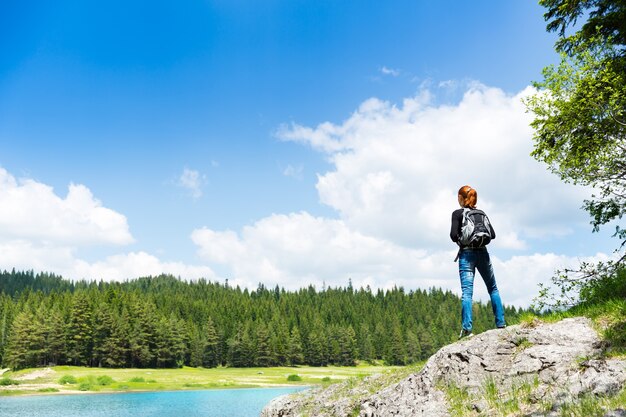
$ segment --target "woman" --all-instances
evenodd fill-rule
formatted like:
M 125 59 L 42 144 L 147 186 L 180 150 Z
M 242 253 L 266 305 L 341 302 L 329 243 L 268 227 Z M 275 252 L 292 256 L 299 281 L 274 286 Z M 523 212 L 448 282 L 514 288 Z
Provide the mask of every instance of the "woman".
M 497 286 L 489 254 L 485 246 L 476 248 L 464 246 L 460 243 L 461 229 L 463 218 L 464 210 L 476 208 L 477 200 L 477 191 L 467 185 L 460 188 L 458 194 L 458 201 L 461 208 L 456 210 L 452 214 L 450 238 L 460 246 L 458 259 L 459 263 L 459 270 L 462 292 L 462 328 L 459 338 L 472 336 L 472 306 L 473 284 L 476 268 L 486 285 L 490 297 L 496 325 L 499 329 L 507 326 L 504 317 L 504 311 Z M 493 227 L 489 224 L 492 240 L 496 236 Z

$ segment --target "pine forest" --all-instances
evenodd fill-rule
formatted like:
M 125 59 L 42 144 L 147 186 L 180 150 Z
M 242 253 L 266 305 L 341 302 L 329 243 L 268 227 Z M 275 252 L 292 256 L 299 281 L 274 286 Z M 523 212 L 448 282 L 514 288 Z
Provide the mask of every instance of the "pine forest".
M 310 286 L 292 292 L 278 287 L 267 288 L 261 284 L 253 291 L 205 280 L 183 281 L 172 276 L 145 277 L 123 282 L 73 282 L 52 274 L 14 271 L 0 273 L 0 361 L 3 367 L 15 369 L 48 365 L 78 365 L 100 367 L 162 368 L 187 366 L 196 367 L 263 367 L 307 364 L 313 366 L 337 365 L 352 366 L 358 361 L 383 362 L 390 365 L 402 365 L 423 360 L 458 337 L 460 322 L 460 298 L 452 292 L 436 289 L 405 291 L 402 287 L 389 290 L 354 289 L 350 281 L 345 288 L 317 288 Z M 490 304 L 474 303 L 474 330 L 482 331 L 493 327 L 493 316 Z M 522 311 L 507 306 L 505 313 L 508 321 L 513 322 Z

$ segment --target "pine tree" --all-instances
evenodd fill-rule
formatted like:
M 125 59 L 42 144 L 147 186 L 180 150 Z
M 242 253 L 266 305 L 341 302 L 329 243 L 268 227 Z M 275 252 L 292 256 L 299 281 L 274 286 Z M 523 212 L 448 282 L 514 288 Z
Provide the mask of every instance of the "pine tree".
M 306 361 L 313 366 L 326 366 L 328 363 L 328 356 L 327 337 L 323 327 L 321 321 L 317 321 L 308 336 L 308 340 L 306 354 Z
M 255 366 L 263 367 L 272 366 L 274 363 L 274 358 L 272 353 L 270 349 L 270 337 L 269 332 L 266 325 L 262 323 L 257 323 L 256 332 L 256 343 Z
M 407 356 L 404 339 L 402 333 L 400 326 L 397 322 L 393 326 L 391 333 L 390 342 L 387 349 L 387 354 L 385 359 L 388 365 L 405 365 L 407 362 Z
M 372 341 L 372 337 L 370 333 L 369 328 L 364 322 L 361 326 L 358 336 L 358 343 L 359 359 L 367 361 L 372 361 L 375 355 L 374 350 L 374 346 Z
M 418 331 L 417 335 L 419 342 L 421 350 L 421 359 L 426 359 L 434 353 L 435 345 L 431 333 L 424 328 L 424 326 L 418 326 Z
M 107 346 L 106 341 L 111 337 L 114 319 L 107 305 L 104 304 L 99 306 L 96 315 L 96 319 L 94 325 L 93 339 L 94 343 L 93 356 L 93 363 L 99 367 L 104 366 L 108 355 L 108 350 L 109 346 Z
M 340 336 L 339 340 L 340 350 L 338 364 L 342 366 L 356 366 L 356 359 L 358 355 L 357 348 L 356 334 L 351 326 L 340 329 Z
M 206 347 L 206 335 L 194 328 L 190 330 L 189 339 L 189 357 L 188 362 L 190 367 L 198 367 L 203 366 L 203 358 L 205 353 Z
M 379 359 L 383 358 L 386 352 L 387 342 L 387 332 L 383 323 L 379 321 L 376 323 L 374 335 L 374 342 L 375 358 Z
M 417 362 L 421 360 L 422 352 L 420 343 L 419 339 L 416 334 L 412 331 L 408 331 L 406 334 L 406 343 L 407 359 L 408 363 L 413 363 Z
M 88 365 L 91 358 L 91 354 L 93 338 L 92 327 L 92 313 L 87 294 L 81 292 L 75 293 L 70 313 L 69 322 L 67 326 L 67 357 L 71 364 L 78 365 Z
M 45 343 L 47 347 L 47 352 L 48 362 L 56 365 L 63 362 L 66 347 L 65 344 L 65 337 L 64 330 L 65 324 L 61 313 L 57 308 L 52 307 L 45 320 L 46 330 L 47 330 Z
M 288 357 L 289 355 L 289 330 L 287 325 L 284 320 L 274 319 L 272 322 L 270 333 L 271 343 L 271 348 L 274 358 L 274 364 L 281 366 L 286 365 L 289 361 Z M 273 294 L 277 294 L 275 290 Z
M 251 335 L 250 327 L 250 322 L 247 322 L 245 325 L 239 324 L 236 334 L 228 341 L 229 353 L 229 361 L 232 366 L 237 367 L 248 367 L 254 365 L 254 359 L 255 349 Z
M 205 348 L 203 356 L 203 363 L 205 367 L 216 367 L 219 363 L 219 354 L 218 347 L 219 349 L 220 340 L 219 336 L 215 328 L 213 321 L 211 317 L 209 317 L 206 322 L 205 333 L 206 341 Z
M 29 311 L 23 311 L 18 313 L 13 322 L 4 357 L 4 365 L 16 370 L 31 366 L 34 366 L 33 354 L 30 349 L 31 345 L 31 336 L 35 327 L 33 314 Z
M 288 361 L 288 365 L 297 365 L 305 363 L 301 337 L 298 328 L 294 326 L 291 331 L 289 340 Z
M 187 351 L 187 346 L 188 342 L 187 335 L 188 334 L 184 320 L 176 318 L 172 315 L 169 320 L 170 332 L 172 338 L 171 343 L 171 354 L 174 360 L 174 365 L 179 368 L 183 366 Z
M 124 314 L 130 322 L 129 341 L 129 348 L 131 359 L 131 366 L 142 367 L 146 367 L 153 366 L 155 362 L 154 358 L 156 327 L 156 315 L 154 311 L 154 307 L 148 303 L 138 303 L 129 305 L 134 310 L 132 315 L 126 310 Z
M 110 367 L 124 367 L 131 366 L 129 359 L 129 353 L 130 349 L 129 340 L 129 330 L 128 323 L 123 317 L 113 318 L 111 331 L 109 337 L 105 339 L 102 351 L 107 353 L 103 355 L 103 366 Z

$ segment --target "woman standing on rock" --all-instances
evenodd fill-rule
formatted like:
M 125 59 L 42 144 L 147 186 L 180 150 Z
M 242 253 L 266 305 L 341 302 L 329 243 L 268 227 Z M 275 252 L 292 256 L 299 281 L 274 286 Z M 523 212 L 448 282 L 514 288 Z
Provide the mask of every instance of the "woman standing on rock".
M 494 272 L 486 246 L 490 241 L 496 237 L 495 232 L 484 212 L 476 209 L 477 199 L 477 191 L 466 184 L 458 190 L 458 202 L 461 207 L 452 213 L 450 238 L 459 245 L 459 251 L 457 257 L 459 264 L 459 270 L 462 292 L 462 328 L 459 338 L 472 335 L 472 301 L 475 270 L 478 269 L 490 295 L 496 326 L 501 329 L 507 326 L 504 317 L 504 310 L 496 283 Z

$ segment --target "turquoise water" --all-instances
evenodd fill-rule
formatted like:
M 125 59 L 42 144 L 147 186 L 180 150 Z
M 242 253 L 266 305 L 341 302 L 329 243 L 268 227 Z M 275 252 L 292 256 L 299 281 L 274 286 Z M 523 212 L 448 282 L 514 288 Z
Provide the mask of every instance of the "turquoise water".
M 137 393 L 113 394 L 58 395 L 0 398 L 0 416 L 5 417 L 145 417 L 163 417 L 257 417 L 265 405 L 275 397 L 305 389 L 300 387 L 284 388 L 242 389 Z

